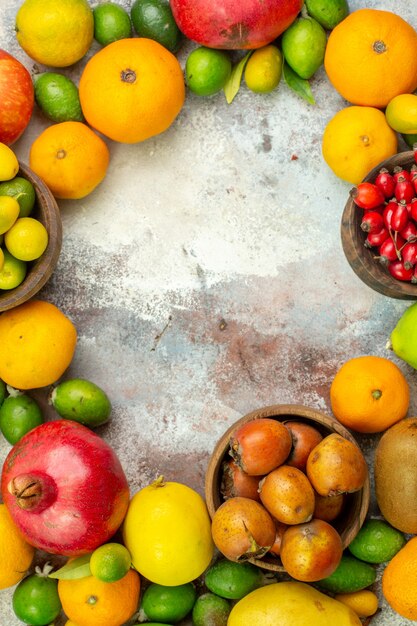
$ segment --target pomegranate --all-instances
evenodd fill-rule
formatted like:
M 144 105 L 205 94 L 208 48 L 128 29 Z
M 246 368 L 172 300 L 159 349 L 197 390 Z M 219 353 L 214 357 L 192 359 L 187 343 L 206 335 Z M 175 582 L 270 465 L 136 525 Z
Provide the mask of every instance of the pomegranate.
M 220 2 L 216 0 L 171 0 L 170 4 L 174 18 L 181 31 L 190 39 L 202 45 L 213 48 L 226 49 L 252 49 L 261 47 L 273 41 L 294 21 L 300 11 L 304 0 L 238 0 L 224 0 Z
M 129 501 L 129 487 L 122 467 L 114 451 L 103 439 L 86 427 L 78 423 L 66 420 L 55 420 L 40 425 L 29 432 L 11 449 L 4 463 L 1 478 L 1 489 L 3 500 L 20 531 L 30 544 L 49 553 L 67 556 L 75 556 L 92 551 L 111 537 L 119 527 L 125 516 Z

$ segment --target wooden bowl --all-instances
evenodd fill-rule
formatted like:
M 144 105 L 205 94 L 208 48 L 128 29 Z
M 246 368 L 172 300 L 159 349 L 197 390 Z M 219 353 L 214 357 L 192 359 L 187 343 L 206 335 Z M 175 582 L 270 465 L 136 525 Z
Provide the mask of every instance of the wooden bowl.
M 47 282 L 54 270 L 58 261 L 62 243 L 62 226 L 59 208 L 54 197 L 49 189 L 41 179 L 26 165 L 19 163 L 20 168 L 17 175 L 29 180 L 34 187 L 36 195 L 35 206 L 30 216 L 39 220 L 46 228 L 48 232 L 48 245 L 42 256 L 35 261 L 27 264 L 27 274 L 22 283 L 12 290 L 0 290 L 0 311 L 5 311 L 19 305 L 33 297 Z
M 205 498 L 211 519 L 224 500 L 220 491 L 222 468 L 223 462 L 232 459 L 228 453 L 230 439 L 233 433 L 242 425 L 250 421 L 262 418 L 272 418 L 283 422 L 296 420 L 314 426 L 324 437 L 335 432 L 357 445 L 355 440 L 348 430 L 335 419 L 313 409 L 300 405 L 273 405 L 255 410 L 241 418 L 228 429 L 217 443 L 209 461 L 205 479 Z M 362 489 L 352 494 L 347 494 L 345 503 L 342 512 L 334 524 L 341 537 L 344 550 L 349 545 L 360 529 L 366 517 L 370 500 L 370 489 L 369 476 Z M 248 560 L 260 568 L 277 572 L 285 572 L 280 559 L 271 554 L 267 554 L 261 559 L 254 558 Z
M 391 276 L 386 268 L 374 258 L 377 254 L 376 249 L 367 248 L 364 244 L 367 235 L 361 230 L 360 225 L 363 214 L 363 210 L 357 207 L 350 197 L 343 211 L 341 226 L 341 232 L 342 246 L 346 257 L 353 270 L 362 281 L 377 292 L 393 298 L 411 300 L 417 300 L 417 284 L 400 281 Z M 408 168 L 415 163 L 413 151 L 406 151 L 397 154 L 376 166 L 366 177 L 364 181 L 373 183 L 381 168 L 386 168 L 391 174 L 396 166 Z

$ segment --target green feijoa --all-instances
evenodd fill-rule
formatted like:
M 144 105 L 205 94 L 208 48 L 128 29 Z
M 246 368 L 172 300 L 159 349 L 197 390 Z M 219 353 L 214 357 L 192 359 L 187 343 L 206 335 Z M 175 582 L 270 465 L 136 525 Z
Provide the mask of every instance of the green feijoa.
M 207 592 L 198 597 L 194 605 L 192 613 L 192 619 L 194 626 L 227 626 L 228 617 L 231 610 L 231 606 L 228 600 L 210 592 Z
M 282 39 L 282 51 L 285 59 L 288 64 L 302 79 L 310 79 L 323 63 L 327 41 L 326 33 L 322 26 L 313 18 L 301 16 L 295 20 L 283 34 Z
M 99 426 L 107 421 L 111 412 L 111 404 L 105 392 L 93 382 L 84 379 L 76 378 L 59 383 L 53 390 L 50 397 L 50 402 L 61 418 L 76 421 L 90 427 Z
M 206 586 L 211 592 L 225 599 L 238 600 L 263 584 L 264 577 L 261 569 L 250 563 L 246 562 L 239 563 L 230 561 L 226 559 L 220 559 L 207 570 L 204 577 Z
M 82 122 L 84 118 L 81 107 L 79 97 L 78 88 L 70 78 L 62 74 L 51 72 L 44 72 L 34 77 L 34 90 L 36 103 L 47 118 L 57 123 L 68 121 L 77 121 Z
M 45 626 L 50 624 L 54 621 L 61 611 L 61 602 L 59 596 L 57 587 L 58 581 L 49 578 L 43 574 L 35 573 L 24 578 L 17 586 L 14 591 L 12 599 L 12 605 L 15 615 L 24 623 L 31 626 Z
M 406 544 L 406 539 L 402 533 L 384 521 L 376 519 L 369 519 L 364 524 L 348 547 L 349 551 L 357 558 L 365 562 L 380 564 L 388 561 Z
M 347 0 L 305 0 L 305 6 L 309 15 L 317 21 L 321 26 L 327 30 L 331 30 L 344 19 L 346 18 L 349 13 L 349 8 Z
M 0 430 L 8 442 L 13 445 L 17 443 L 26 433 L 44 422 L 44 418 L 41 409 L 35 400 L 28 395 L 19 393 L 18 395 L 9 395 L 3 402 L 0 407 Z
M 328 591 L 335 593 L 350 593 L 364 589 L 374 583 L 376 579 L 376 571 L 373 566 L 360 560 L 353 556 L 347 554 L 343 554 L 340 563 L 334 572 L 329 576 L 317 582 L 317 585 Z
M 115 41 L 125 38 L 131 37 L 131 22 L 128 12 L 121 6 L 112 2 L 105 2 L 93 8 L 94 28 L 94 38 L 100 45 L 105 46 Z
M 3 380 L 0 379 L 0 408 L 3 403 L 6 397 L 7 393 L 7 389 L 6 385 Z
M 14 197 L 18 201 L 20 208 L 19 217 L 27 217 L 31 214 L 35 204 L 36 198 L 36 193 L 34 187 L 30 181 L 20 176 L 17 176 L 11 180 L 0 183 L 0 196 L 6 195 Z
M 194 586 L 191 582 L 176 586 L 165 586 L 154 583 L 150 584 L 145 590 L 142 599 L 140 608 L 149 620 L 158 620 L 164 622 L 178 622 L 185 618 L 192 610 L 197 597 L 197 594 Z
M 169 50 L 174 53 L 178 50 L 183 40 L 183 36 L 176 23 L 168 0 L 135 0 L 132 5 L 131 10 L 131 18 L 134 29 L 139 36 L 155 40 Z

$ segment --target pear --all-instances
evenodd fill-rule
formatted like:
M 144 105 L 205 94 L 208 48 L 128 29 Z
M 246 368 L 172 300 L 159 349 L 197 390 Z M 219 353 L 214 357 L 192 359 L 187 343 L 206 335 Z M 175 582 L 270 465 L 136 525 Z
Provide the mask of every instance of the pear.
M 398 357 L 402 359 L 417 370 L 417 302 L 405 310 L 391 334 L 387 346 L 393 350 Z

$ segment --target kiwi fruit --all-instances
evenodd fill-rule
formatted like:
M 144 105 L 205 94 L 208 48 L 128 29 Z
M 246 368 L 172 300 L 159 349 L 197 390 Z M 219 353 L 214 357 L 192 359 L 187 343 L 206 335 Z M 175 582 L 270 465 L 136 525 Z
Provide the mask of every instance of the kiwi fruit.
M 403 532 L 413 534 L 417 534 L 417 417 L 410 417 L 401 420 L 388 429 L 382 436 L 377 446 L 375 453 L 374 470 L 376 499 L 381 512 L 386 521 L 394 527 Z

